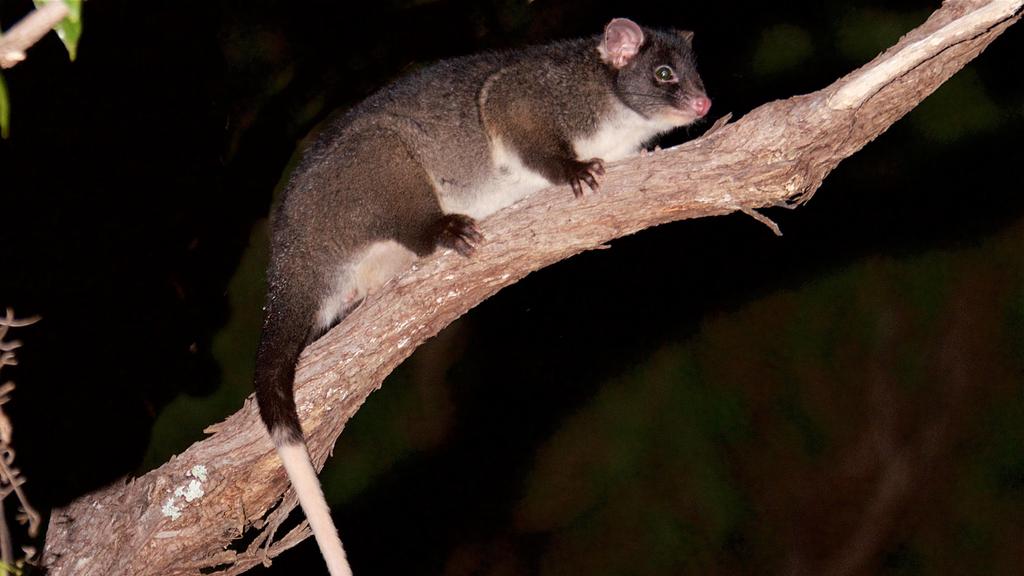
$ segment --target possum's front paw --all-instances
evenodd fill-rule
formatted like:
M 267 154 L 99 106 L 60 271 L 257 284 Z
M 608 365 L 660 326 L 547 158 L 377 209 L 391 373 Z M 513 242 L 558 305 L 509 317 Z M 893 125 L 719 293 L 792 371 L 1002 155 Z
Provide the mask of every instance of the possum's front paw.
M 567 179 L 572 188 L 575 197 L 580 198 L 583 194 L 582 184 L 586 183 L 592 191 L 596 191 L 600 186 L 598 178 L 606 173 L 601 158 L 593 158 L 585 161 L 570 160 L 566 162 L 565 167 Z
M 439 221 L 439 231 L 437 237 L 437 246 L 453 249 L 463 256 L 470 256 L 475 249 L 475 245 L 483 240 L 483 236 L 479 231 L 473 218 L 462 214 L 445 214 Z

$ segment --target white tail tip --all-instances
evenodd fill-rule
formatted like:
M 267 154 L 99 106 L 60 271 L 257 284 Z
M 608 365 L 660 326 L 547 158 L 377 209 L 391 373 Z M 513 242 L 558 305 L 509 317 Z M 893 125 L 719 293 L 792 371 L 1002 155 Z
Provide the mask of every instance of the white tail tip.
M 300 505 L 305 514 L 328 568 L 330 576 L 353 576 L 347 559 L 314 468 L 305 445 L 300 443 L 280 445 L 276 448 L 286 471 L 296 491 Z

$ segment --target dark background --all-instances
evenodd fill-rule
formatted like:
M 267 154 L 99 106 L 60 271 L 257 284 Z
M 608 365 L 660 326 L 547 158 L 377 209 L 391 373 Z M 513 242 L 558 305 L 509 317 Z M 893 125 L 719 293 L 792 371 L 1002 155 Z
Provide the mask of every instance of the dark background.
M 481 305 L 415 354 L 375 393 L 346 429 L 322 477 L 356 574 L 1018 574 L 1024 559 L 1024 190 L 1020 168 L 1024 122 L 1023 34 L 1019 23 L 963 71 L 875 142 L 839 166 L 806 208 L 768 211 L 785 233 L 781 239 L 745 215 L 684 222 L 649 230 L 532 275 Z M 744 113 L 765 102 L 815 90 L 862 64 L 926 18 L 939 2 L 686 3 L 381 1 L 358 4 L 318 1 L 151 2 L 89 0 L 76 63 L 52 34 L 29 52 L 29 60 L 4 73 L 12 104 L 11 137 L 0 143 L 0 305 L 43 320 L 18 331 L 20 365 L 2 372 L 19 385 L 10 404 L 17 458 L 32 503 L 46 510 L 128 474 L 142 474 L 202 437 L 202 429 L 237 409 L 248 394 L 263 291 L 267 209 L 303 138 L 335 109 L 353 103 L 405 71 L 443 57 L 599 32 L 610 17 L 628 16 L 648 26 L 694 29 L 700 69 L 713 103 L 711 117 Z M 317 550 L 311 539 L 253 574 L 320 573 Z M 32 7 L 28 0 L 0 0 L 0 24 L 5 30 Z

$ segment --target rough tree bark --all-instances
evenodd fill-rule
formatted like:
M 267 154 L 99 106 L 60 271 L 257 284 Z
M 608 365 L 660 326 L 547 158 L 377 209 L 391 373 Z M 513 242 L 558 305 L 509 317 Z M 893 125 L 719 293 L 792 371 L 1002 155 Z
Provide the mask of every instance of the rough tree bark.
M 875 138 L 972 59 L 1018 18 L 1023 0 L 949 0 L 924 23 L 870 63 L 817 92 L 763 105 L 734 123 L 718 126 L 701 138 L 678 147 L 608 166 L 601 193 L 576 200 L 566 188 L 545 190 L 481 223 L 486 240 L 471 259 L 443 252 L 422 260 L 301 355 L 296 381 L 297 400 L 313 458 L 321 467 L 344 425 L 381 381 L 422 342 L 495 292 L 535 270 L 645 228 L 672 221 L 743 211 L 770 225 L 755 209 L 776 206 L 794 207 L 808 200 L 834 166 Z M 297 503 L 249 397 L 240 411 L 207 430 L 213 434 L 147 475 L 85 496 L 52 513 L 43 562 L 53 576 L 92 574 L 140 576 L 207 573 L 238 574 L 281 553 L 310 535 L 304 523 L 276 541 L 272 531 Z M 254 529 L 257 534 L 245 550 L 231 550 L 233 540 Z

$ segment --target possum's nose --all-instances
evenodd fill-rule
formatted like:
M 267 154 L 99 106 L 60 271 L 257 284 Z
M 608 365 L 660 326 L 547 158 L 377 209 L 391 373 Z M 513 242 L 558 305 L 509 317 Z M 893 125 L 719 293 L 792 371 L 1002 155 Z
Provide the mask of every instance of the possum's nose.
M 710 109 L 711 105 L 710 99 L 705 96 L 699 96 L 691 100 L 690 103 L 691 108 L 698 118 L 706 115 Z

